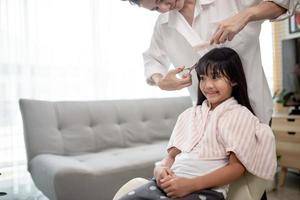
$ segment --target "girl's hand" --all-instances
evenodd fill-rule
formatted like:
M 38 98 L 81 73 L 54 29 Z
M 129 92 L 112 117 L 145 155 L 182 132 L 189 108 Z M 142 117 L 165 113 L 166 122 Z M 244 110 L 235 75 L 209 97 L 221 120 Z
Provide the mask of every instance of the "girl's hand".
M 154 175 L 158 186 L 161 187 L 161 180 L 162 180 L 169 176 L 172 177 L 174 177 L 174 173 L 173 172 L 170 168 L 162 166 L 157 166 L 159 167 L 155 167 L 154 171 Z
M 183 197 L 195 191 L 194 186 L 194 179 L 185 178 L 181 177 L 167 177 L 161 180 L 161 187 L 167 195 L 168 197 L 173 198 L 178 198 Z

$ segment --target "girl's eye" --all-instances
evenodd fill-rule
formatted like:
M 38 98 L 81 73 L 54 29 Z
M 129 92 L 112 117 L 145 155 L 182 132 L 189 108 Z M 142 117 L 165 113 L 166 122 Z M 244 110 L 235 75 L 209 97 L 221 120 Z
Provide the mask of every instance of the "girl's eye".
M 216 73 L 212 75 L 212 79 L 217 80 L 215 79 L 220 79 L 221 77 L 221 75 L 217 73 Z

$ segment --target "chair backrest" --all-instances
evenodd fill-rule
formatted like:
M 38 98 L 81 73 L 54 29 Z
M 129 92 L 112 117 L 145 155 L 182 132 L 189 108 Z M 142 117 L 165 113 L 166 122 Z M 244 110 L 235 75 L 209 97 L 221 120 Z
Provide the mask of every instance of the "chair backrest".
M 54 102 L 35 100 L 21 99 L 19 103 L 23 120 L 23 123 L 28 160 L 30 160 L 37 155 L 42 154 L 76 155 L 89 152 L 96 152 L 110 148 L 126 147 L 149 143 L 160 140 L 168 140 L 179 114 L 192 105 L 191 101 L 189 97 L 178 97 L 176 98 L 150 99 L 128 100 L 87 101 L 85 102 Z

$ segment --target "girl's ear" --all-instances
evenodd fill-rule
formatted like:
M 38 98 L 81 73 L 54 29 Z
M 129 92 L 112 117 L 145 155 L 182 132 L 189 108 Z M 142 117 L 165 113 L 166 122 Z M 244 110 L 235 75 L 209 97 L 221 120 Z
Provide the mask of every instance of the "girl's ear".
M 231 84 L 232 87 L 238 85 L 236 82 L 234 82 L 232 83 Z

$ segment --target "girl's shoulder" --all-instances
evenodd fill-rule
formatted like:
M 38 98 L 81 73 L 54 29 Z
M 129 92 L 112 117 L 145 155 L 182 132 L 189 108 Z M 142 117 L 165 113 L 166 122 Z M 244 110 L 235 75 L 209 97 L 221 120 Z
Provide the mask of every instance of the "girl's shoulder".
M 239 116 L 242 112 L 243 115 L 250 116 L 254 116 L 254 115 L 247 107 L 240 104 L 234 104 L 229 106 L 223 111 L 221 116 L 233 116 L 238 114 Z
M 201 108 L 201 105 L 200 107 L 198 106 L 192 106 L 183 111 L 180 115 L 188 115 L 196 112 L 196 110 Z
M 196 106 L 192 106 L 183 111 L 178 117 L 179 118 L 191 118 L 201 115 L 202 110 L 201 109 L 201 105 L 194 105 Z
M 246 107 L 240 104 L 235 104 L 237 105 L 233 105 L 229 107 L 227 107 L 229 108 L 224 111 L 226 112 L 223 112 L 220 116 L 220 117 L 231 118 L 238 116 L 242 116 L 245 117 L 250 118 L 254 117 L 255 119 L 255 115 Z

